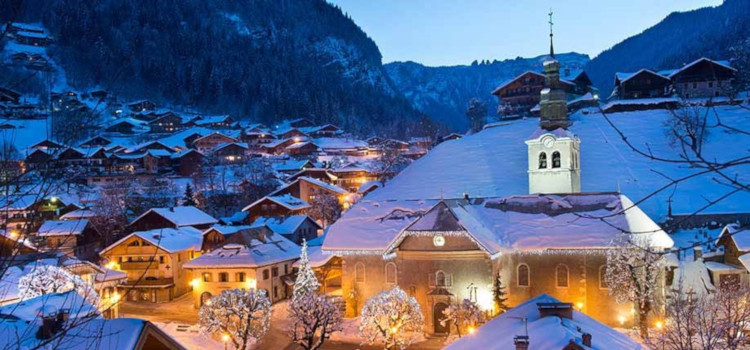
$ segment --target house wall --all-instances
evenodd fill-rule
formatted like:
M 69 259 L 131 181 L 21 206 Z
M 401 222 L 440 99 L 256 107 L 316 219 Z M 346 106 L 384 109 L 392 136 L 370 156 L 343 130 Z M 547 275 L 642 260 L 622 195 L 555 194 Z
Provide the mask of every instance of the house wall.
M 266 291 L 268 296 L 272 303 L 288 298 L 291 294 L 286 285 L 281 279 L 282 276 L 292 273 L 292 265 L 295 260 L 287 260 L 279 263 L 256 268 L 224 268 L 220 267 L 214 268 L 202 268 L 190 269 L 194 277 L 192 280 L 193 288 L 192 292 L 195 308 L 200 308 L 202 305 L 202 297 L 204 293 L 208 293 L 212 296 L 216 296 L 220 295 L 222 291 L 236 289 L 262 289 Z M 219 282 L 219 273 L 226 272 L 228 275 L 228 282 Z M 241 272 L 245 272 L 245 282 L 240 282 L 237 275 Z M 210 282 L 206 282 L 203 278 L 204 274 L 210 274 Z M 275 267 L 278 271 L 275 277 L 273 273 Z M 264 278 L 264 271 L 267 271 L 267 278 Z M 274 288 L 276 292 L 274 295 Z
M 168 301 L 187 292 L 191 289 L 189 282 L 192 278 L 191 271 L 183 268 L 183 264 L 201 255 L 199 251 L 185 250 L 178 252 L 170 253 L 158 247 L 149 244 L 145 245 L 143 240 L 137 237 L 131 237 L 101 255 L 105 262 L 114 262 L 117 268 L 127 274 L 129 282 L 143 281 L 144 285 L 151 279 L 162 280 L 170 280 L 174 283 L 173 287 L 158 291 L 157 302 Z M 139 241 L 139 246 L 130 246 L 135 241 Z
M 401 245 L 394 259 L 384 261 L 381 255 L 344 255 L 342 266 L 342 282 L 343 296 L 346 302 L 346 317 L 357 317 L 365 301 L 379 292 L 390 289 L 393 285 L 386 283 L 385 268 L 387 263 L 395 263 L 397 270 L 397 285 L 409 294 L 415 297 L 419 303 L 426 321 L 425 331 L 432 334 L 435 330 L 433 307 L 438 303 L 455 303 L 470 297 L 485 309 L 492 309 L 492 290 L 495 277 L 499 273 L 508 297 L 507 305 L 513 307 L 543 293 L 548 294 L 565 302 L 570 302 L 583 312 L 606 324 L 620 327 L 632 325 L 633 317 L 631 304 L 618 304 L 599 280 L 600 267 L 607 265 L 604 251 L 584 251 L 578 252 L 526 254 L 520 253 L 505 254 L 493 260 L 466 238 L 447 235 L 444 247 L 435 248 L 431 237 L 408 237 Z M 451 277 L 452 285 L 446 288 L 453 296 L 429 296 L 429 292 L 434 289 L 436 271 L 442 271 Z M 518 286 L 517 266 L 523 263 L 529 267 L 529 287 Z M 567 287 L 557 286 L 557 265 L 565 265 L 568 269 Z M 355 282 L 355 270 L 358 263 L 365 264 L 365 281 Z M 625 320 L 625 325 L 619 323 L 622 316 Z

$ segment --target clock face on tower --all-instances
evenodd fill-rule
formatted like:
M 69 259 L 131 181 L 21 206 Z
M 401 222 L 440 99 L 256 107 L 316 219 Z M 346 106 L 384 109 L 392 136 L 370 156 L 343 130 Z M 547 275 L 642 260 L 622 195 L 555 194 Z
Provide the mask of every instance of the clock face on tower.
M 437 235 L 433 237 L 433 242 L 434 246 L 439 247 L 443 246 L 445 244 L 445 240 L 444 236 L 440 235 Z
M 542 143 L 545 147 L 550 148 L 554 145 L 555 141 L 554 137 L 548 136 L 547 136 L 542 139 Z

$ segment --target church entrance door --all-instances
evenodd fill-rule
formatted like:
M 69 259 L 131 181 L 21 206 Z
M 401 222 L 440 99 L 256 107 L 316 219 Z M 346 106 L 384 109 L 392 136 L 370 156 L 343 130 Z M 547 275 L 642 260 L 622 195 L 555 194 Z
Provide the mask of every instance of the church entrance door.
M 449 306 L 446 304 L 441 302 L 434 305 L 433 310 L 433 315 L 434 333 L 441 334 L 448 333 L 450 325 L 450 322 L 446 322 L 444 327 L 440 321 L 445 318 L 443 311 Z

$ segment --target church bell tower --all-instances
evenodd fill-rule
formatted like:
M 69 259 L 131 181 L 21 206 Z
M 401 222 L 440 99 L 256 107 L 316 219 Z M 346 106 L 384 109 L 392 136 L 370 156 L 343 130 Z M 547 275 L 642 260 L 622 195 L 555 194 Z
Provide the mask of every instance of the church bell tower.
M 554 57 L 552 23 L 552 14 L 550 10 L 550 58 L 543 63 L 545 78 L 545 88 L 541 91 L 540 102 L 540 118 L 539 127 L 529 139 L 525 141 L 528 147 L 528 166 L 529 190 L 530 194 L 541 193 L 577 193 L 581 191 L 580 184 L 580 139 L 568 129 L 571 124 L 567 114 L 567 95 L 560 81 L 560 64 Z

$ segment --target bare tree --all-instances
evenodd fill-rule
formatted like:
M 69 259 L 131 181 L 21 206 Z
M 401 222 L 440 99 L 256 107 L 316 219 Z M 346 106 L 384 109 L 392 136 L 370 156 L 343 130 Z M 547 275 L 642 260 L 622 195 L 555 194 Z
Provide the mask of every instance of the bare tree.
M 313 193 L 314 198 L 310 202 L 311 207 L 308 211 L 308 215 L 314 219 L 321 222 L 324 227 L 328 226 L 337 220 L 341 216 L 342 208 L 338 198 L 326 191 L 318 190 Z

